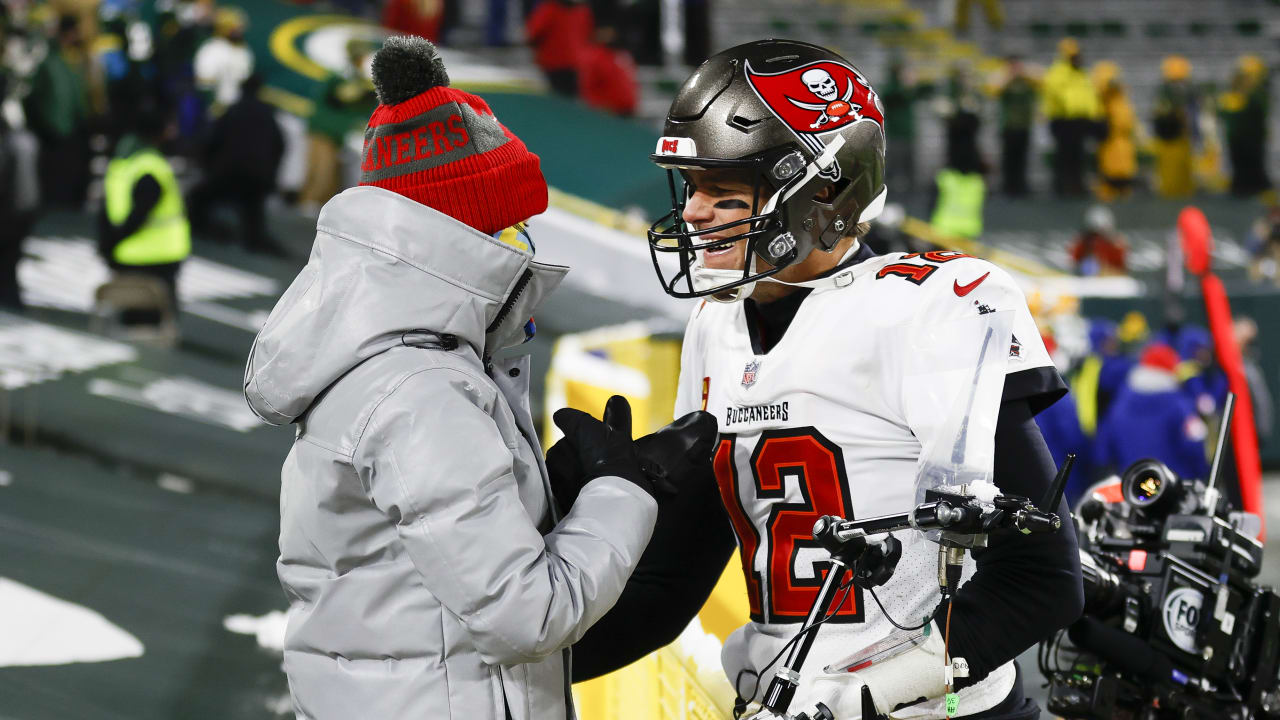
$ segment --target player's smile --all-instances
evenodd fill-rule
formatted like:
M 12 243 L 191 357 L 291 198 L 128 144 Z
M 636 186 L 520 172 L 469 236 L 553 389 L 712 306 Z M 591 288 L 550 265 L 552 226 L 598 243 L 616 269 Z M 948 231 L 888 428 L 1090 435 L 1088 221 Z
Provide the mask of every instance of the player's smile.
M 696 230 L 716 227 L 749 217 L 751 213 L 752 186 L 727 172 L 689 170 L 685 176 L 691 191 L 682 215 L 683 219 Z M 704 264 L 710 269 L 742 269 L 746 250 L 745 240 L 724 247 L 701 251 Z M 702 243 L 725 239 L 746 232 L 747 226 L 728 228 L 723 232 L 699 237 L 698 242 Z

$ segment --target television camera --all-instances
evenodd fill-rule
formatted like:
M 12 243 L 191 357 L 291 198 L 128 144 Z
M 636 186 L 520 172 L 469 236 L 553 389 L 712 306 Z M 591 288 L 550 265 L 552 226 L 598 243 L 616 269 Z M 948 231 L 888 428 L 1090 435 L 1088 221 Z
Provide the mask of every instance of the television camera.
M 1234 398 L 1229 397 L 1209 482 L 1179 477 L 1157 459 L 1143 459 L 1125 470 L 1119 482 L 1120 501 L 1107 502 L 1096 493 L 1080 505 L 1076 513 L 1086 600 L 1085 615 L 1064 632 L 1080 654 L 1064 667 L 1060 662 L 1062 633 L 1040 645 L 1040 669 L 1050 681 L 1049 711 L 1068 719 L 1177 720 L 1280 718 L 1280 594 L 1252 582 L 1261 569 L 1263 545 L 1255 538 L 1261 525 L 1255 516 L 1234 512 L 1215 487 Z
M 831 555 L 831 567 L 801 629 L 785 649 L 788 657 L 774 675 L 764 695 L 761 709 L 751 720 L 836 720 L 836 715 L 822 703 L 793 715 L 789 710 L 799 685 L 800 670 L 813 644 L 817 628 L 839 607 L 849 586 L 855 584 L 868 590 L 885 583 L 893 575 L 902 547 L 891 532 L 908 529 L 937 535 L 939 546 L 938 582 L 945 598 L 959 585 L 966 549 L 983 546 L 987 535 L 995 533 L 1025 534 L 1057 531 L 1062 521 L 1055 513 L 1042 511 L 1026 497 L 1000 494 L 987 482 L 929 489 L 923 502 L 906 513 L 856 520 L 825 515 L 816 522 L 812 535 Z M 931 618 L 918 628 L 904 628 L 887 639 L 823 670 L 828 673 L 855 673 L 862 681 L 860 700 L 862 720 L 885 720 L 885 713 L 899 705 L 917 702 L 913 683 L 903 682 L 901 676 L 914 670 L 945 679 L 947 716 L 953 714 L 952 678 L 967 671 L 962 660 L 949 658 L 945 639 L 932 638 L 937 654 L 914 652 L 915 668 L 890 662 L 927 645 Z M 1070 470 L 1072 455 L 1057 477 L 1040 507 L 1057 507 Z M 868 536 L 889 533 L 885 539 L 875 543 Z

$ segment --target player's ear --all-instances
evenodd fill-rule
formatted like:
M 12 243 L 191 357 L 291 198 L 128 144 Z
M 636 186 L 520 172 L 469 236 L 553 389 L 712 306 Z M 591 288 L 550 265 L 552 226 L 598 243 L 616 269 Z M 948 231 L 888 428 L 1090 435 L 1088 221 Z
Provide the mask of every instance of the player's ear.
M 841 180 L 827 184 L 813 196 L 814 201 L 831 204 L 839 193 L 848 185 L 849 181 L 843 177 Z

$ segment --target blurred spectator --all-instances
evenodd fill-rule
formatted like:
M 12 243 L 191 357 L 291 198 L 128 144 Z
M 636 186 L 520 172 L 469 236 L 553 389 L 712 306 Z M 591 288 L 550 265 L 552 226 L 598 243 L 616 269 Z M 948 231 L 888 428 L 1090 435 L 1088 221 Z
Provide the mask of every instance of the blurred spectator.
M 1073 508 L 1076 502 L 1093 481 L 1093 470 L 1091 466 L 1092 441 L 1082 432 L 1077 416 L 1075 391 L 1073 390 L 1036 415 L 1035 419 L 1056 466 L 1062 467 L 1068 454 L 1075 454 L 1076 458 L 1064 497 Z
M 1012 198 L 1028 194 L 1027 173 L 1027 160 L 1038 92 L 1036 81 L 1027 74 L 1019 56 L 1010 56 L 1007 60 L 1007 78 L 998 92 L 1000 109 L 1002 180 L 1004 193 Z
M 22 257 L 22 245 L 33 224 L 39 202 L 39 182 L 37 174 L 38 143 L 33 135 L 20 125 L 11 125 L 4 113 L 0 113 L 0 309 L 21 311 L 23 307 L 17 273 L 17 266 Z M 0 53 L 4 54 L 6 62 L 0 66 L 0 101 L 8 97 L 19 71 L 14 58 L 15 54 L 25 54 L 26 45 L 12 35 L 9 13 L 0 5 Z
M 579 75 L 579 83 L 582 99 L 590 106 L 623 116 L 634 116 L 638 106 L 639 92 L 636 77 L 636 66 L 629 52 L 619 46 L 617 32 L 613 27 L 601 27 L 596 30 L 596 41 L 583 51 Z
M 265 224 L 265 201 L 273 190 L 284 148 L 283 134 L 274 117 L 274 110 L 257 97 L 262 85 L 262 78 L 255 73 L 245 81 L 239 100 L 224 113 L 215 123 L 204 151 L 204 176 L 189 196 L 192 223 L 197 233 L 204 233 L 209 226 L 209 213 L 214 204 L 221 201 L 234 202 L 239 212 L 241 242 L 247 250 L 278 256 L 286 255 L 285 251 L 267 236 Z
M 684 37 L 683 60 L 686 65 L 695 67 L 707 59 L 711 53 L 711 0 L 682 0 Z
M 1059 42 L 1059 57 L 1048 71 L 1043 81 L 1042 99 L 1044 115 L 1048 118 L 1051 132 L 1055 140 L 1054 169 L 1054 192 L 1060 195 L 1077 196 L 1085 195 L 1085 142 L 1094 133 L 1095 123 L 1101 116 L 1101 107 L 1093 84 L 1082 68 L 1082 58 L 1078 44 L 1074 38 L 1068 37 Z
M 1135 135 L 1136 127 L 1135 114 L 1121 79 L 1119 67 L 1111 61 L 1101 61 L 1094 66 L 1093 79 L 1098 89 L 1106 131 L 1097 151 L 1099 179 L 1096 192 L 1099 199 L 1108 202 L 1127 196 L 1131 193 L 1137 170 Z
M 362 129 L 378 102 L 368 72 L 368 60 L 375 48 L 369 41 L 352 38 L 347 43 L 348 68 L 342 73 L 330 73 L 324 83 L 319 84 L 313 100 L 314 110 L 308 121 L 308 143 L 307 174 L 300 192 L 299 201 L 307 212 L 315 214 L 340 188 L 340 156 L 346 137 L 353 129 Z
M 1229 389 L 1229 384 L 1225 373 L 1216 361 L 1213 339 L 1208 330 L 1200 326 L 1186 325 L 1178 329 L 1175 335 L 1175 347 L 1182 361 L 1177 368 L 1178 375 L 1188 396 L 1203 417 L 1210 418 L 1216 415 L 1222 407 Z
M 102 68 L 107 104 L 110 116 L 109 132 L 114 140 L 135 129 L 138 111 L 142 108 L 155 105 L 158 99 L 155 69 L 152 62 L 154 48 L 149 24 L 140 22 L 135 3 L 128 0 L 105 0 L 100 6 L 102 32 L 94 45 L 98 65 Z
M 1266 66 L 1257 55 L 1248 55 L 1241 58 L 1231 80 L 1230 89 L 1220 97 L 1219 107 L 1224 119 L 1232 172 L 1231 193 L 1242 196 L 1251 196 L 1267 190 L 1272 186 L 1267 174 L 1267 134 L 1269 110 L 1269 74 Z
M 1163 81 L 1156 91 L 1152 128 L 1155 136 L 1156 174 L 1156 186 L 1158 193 L 1166 197 L 1188 197 L 1194 190 L 1192 160 L 1192 149 L 1195 126 L 1197 98 L 1190 83 L 1191 63 L 1184 57 L 1172 55 L 1165 58 L 1162 63 Z
M 1111 210 L 1103 205 L 1094 205 L 1087 210 L 1085 217 L 1084 228 L 1068 248 L 1068 252 L 1075 266 L 1076 273 L 1083 276 L 1105 275 L 1127 275 L 1127 242 L 1123 235 L 1116 231 L 1114 216 Z
M 1153 344 L 1143 352 L 1139 364 L 1130 374 L 1126 383 L 1099 427 L 1095 446 L 1098 465 L 1121 471 L 1139 459 L 1158 458 L 1181 477 L 1205 479 L 1208 471 L 1205 445 L 1207 426 L 1197 413 L 1190 399 L 1180 390 L 1176 372 L 1178 356 L 1174 349 L 1164 344 Z
M 125 135 L 118 142 L 104 178 L 104 202 L 99 217 L 99 252 L 114 271 L 146 274 L 162 280 L 167 287 L 175 310 L 178 299 L 176 281 L 182 262 L 189 256 L 191 245 L 190 229 L 180 189 L 172 168 L 159 149 L 176 129 L 166 114 L 153 106 L 139 110 L 136 133 Z
M 1254 282 L 1269 281 L 1280 286 L 1280 204 L 1273 204 L 1263 216 L 1254 221 L 1250 229 L 1247 242 L 1252 258 L 1249 268 L 1249 276 Z
M 241 86 L 253 71 L 254 61 L 252 52 L 245 41 L 244 34 L 247 28 L 247 17 L 239 8 L 219 7 L 214 15 L 214 35 L 201 45 L 194 58 L 194 69 L 197 85 L 209 95 L 211 113 L 217 117 L 240 98 Z
M 1251 396 L 1255 422 L 1259 443 L 1264 443 L 1273 433 L 1275 410 L 1273 397 L 1260 362 L 1260 354 L 1255 343 L 1258 332 L 1257 322 L 1252 317 L 1244 316 L 1234 320 L 1233 327 L 1242 356 L 1244 372 Z
M 592 10 L 581 0 L 542 0 L 528 17 L 525 28 L 527 40 L 535 52 L 535 62 L 545 74 L 552 90 L 561 96 L 574 97 L 578 95 L 578 73 L 583 53 L 591 40 L 594 24 Z
M 382 21 L 383 26 L 399 34 L 414 35 L 426 38 L 434 42 L 440 38 L 445 12 L 445 3 L 441 0 L 388 0 L 383 10 Z
M 957 152 L 949 165 L 938 172 L 935 179 L 933 210 L 930 223 L 934 231 L 945 238 L 961 238 L 974 239 L 981 235 L 983 224 L 983 209 L 986 192 L 986 187 L 980 159 L 976 152 Z
M 916 140 L 915 103 L 933 91 L 930 85 L 917 82 L 913 73 L 900 56 L 895 55 L 891 61 L 887 82 L 878 91 L 886 116 L 894 118 L 892 122 L 886 124 L 885 131 L 887 135 L 885 172 L 887 185 L 894 193 L 909 193 L 917 189 L 915 170 L 916 165 L 915 148 Z
M 508 16 L 512 3 L 507 0 L 488 0 L 485 27 L 485 44 L 491 47 L 505 47 L 509 45 L 508 30 Z
M 63 16 L 58 23 L 55 37 L 44 59 L 37 68 L 30 82 L 30 91 L 23 103 L 27 125 L 40 142 L 39 176 L 42 201 L 47 205 L 65 205 L 78 206 L 83 203 L 89 177 L 88 127 L 89 117 L 85 44 L 76 17 Z
M 623 36 L 623 44 L 630 50 L 638 66 L 662 66 L 665 60 L 663 46 L 663 3 L 667 0 L 632 0 L 624 4 L 620 4 L 619 10 L 620 20 L 614 24 Z M 593 5 L 593 19 L 595 10 Z
M 957 63 L 952 67 L 948 82 L 947 102 L 943 103 L 945 120 L 947 165 L 953 168 L 971 168 L 981 173 L 984 167 L 978 145 L 983 103 L 983 97 L 973 83 L 972 71 L 965 64 Z
M 158 4 L 154 30 L 155 49 L 155 64 L 158 75 L 158 85 L 165 102 L 176 109 L 179 136 L 184 151 L 190 151 L 189 145 L 201 132 L 205 124 L 204 104 L 195 86 L 194 58 L 212 21 L 212 9 L 208 3 L 191 0 L 177 0 Z
M 994 30 L 1001 30 L 1004 25 L 1004 16 L 1000 0 L 977 0 L 983 11 L 987 24 Z M 969 30 L 969 18 L 974 0 L 956 0 L 955 8 L 954 29 L 957 34 L 966 35 Z
M 1106 319 L 1095 319 L 1089 322 L 1088 333 L 1090 351 L 1079 363 L 1071 379 L 1071 389 L 1076 398 L 1077 415 L 1081 429 L 1087 435 L 1092 436 L 1096 434 L 1099 419 L 1106 416 L 1111 404 L 1122 388 L 1130 371 L 1137 362 L 1134 358 L 1122 351 L 1116 324 Z

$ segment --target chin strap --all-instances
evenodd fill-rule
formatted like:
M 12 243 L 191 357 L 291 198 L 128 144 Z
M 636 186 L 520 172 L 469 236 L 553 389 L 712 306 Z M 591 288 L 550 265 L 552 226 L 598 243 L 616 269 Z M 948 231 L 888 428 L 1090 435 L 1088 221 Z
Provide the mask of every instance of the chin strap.
M 849 267 L 829 276 L 803 281 L 791 282 L 779 280 L 774 277 L 762 278 L 760 282 L 770 282 L 794 287 L 815 288 L 841 288 L 852 284 L 855 278 L 854 267 Z M 861 241 L 856 239 L 852 245 L 841 258 L 837 264 L 838 266 L 849 260 L 861 248 Z
M 765 282 L 815 289 L 848 287 L 863 271 L 860 266 L 856 265 L 841 270 L 833 275 L 805 281 L 790 282 L 768 277 L 709 296 L 711 300 L 723 303 L 733 303 L 748 298 L 758 282 Z M 695 288 L 702 283 L 706 288 L 743 278 L 741 270 L 721 269 L 711 269 L 699 264 L 703 261 L 699 258 L 693 270 Z M 856 240 L 840 259 L 837 266 L 849 260 L 861 248 L 861 240 Z M 756 274 L 756 257 L 753 255 L 750 273 Z

